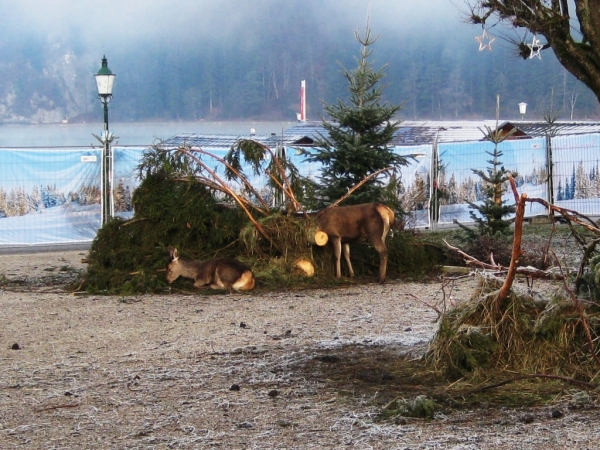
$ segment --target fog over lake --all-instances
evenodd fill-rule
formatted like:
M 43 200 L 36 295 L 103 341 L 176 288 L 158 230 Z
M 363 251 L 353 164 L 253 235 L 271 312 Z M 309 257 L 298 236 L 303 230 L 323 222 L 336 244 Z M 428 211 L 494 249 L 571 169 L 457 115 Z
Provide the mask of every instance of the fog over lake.
M 278 134 L 292 126 L 297 122 L 260 122 L 256 121 L 224 122 L 203 122 L 137 122 L 109 123 L 109 129 L 117 138 L 115 142 L 119 145 L 151 145 L 157 140 L 164 140 L 181 133 L 216 134 L 249 135 L 252 128 L 256 131 L 256 135 L 269 135 L 274 132 Z M 80 124 L 39 124 L 35 125 L 13 124 L 0 125 L 0 148 L 31 147 L 82 146 L 96 146 L 101 145 L 93 135 L 101 135 L 103 128 L 103 123 L 99 122 Z

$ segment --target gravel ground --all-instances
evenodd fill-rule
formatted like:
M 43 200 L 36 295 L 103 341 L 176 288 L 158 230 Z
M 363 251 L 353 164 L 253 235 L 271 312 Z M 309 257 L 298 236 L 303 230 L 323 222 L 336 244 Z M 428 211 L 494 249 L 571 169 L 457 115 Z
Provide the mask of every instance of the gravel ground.
M 67 293 L 61 288 L 85 268 L 85 250 L 0 256 L 0 449 L 147 448 L 308 449 L 312 448 L 393 449 L 593 449 L 600 443 L 600 418 L 594 403 L 573 395 L 569 401 L 543 408 L 497 409 L 485 408 L 436 415 L 433 420 L 408 419 L 399 423 L 377 421 L 379 391 L 361 388 L 372 374 L 354 370 L 342 388 L 327 376 L 326 366 L 354 358 L 389 359 L 422 352 L 435 331 L 436 309 L 469 298 L 477 283 L 471 276 L 448 283 L 438 281 L 367 284 L 339 289 L 206 295 L 82 296 Z M 542 296 L 550 286 L 537 283 Z M 386 385 L 380 380 L 372 386 Z

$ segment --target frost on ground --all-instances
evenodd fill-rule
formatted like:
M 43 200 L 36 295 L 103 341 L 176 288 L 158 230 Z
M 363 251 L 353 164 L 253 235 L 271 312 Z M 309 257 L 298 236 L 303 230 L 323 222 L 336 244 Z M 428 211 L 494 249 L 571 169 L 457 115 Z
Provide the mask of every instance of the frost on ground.
M 440 281 L 355 285 L 341 289 L 275 292 L 223 295 L 152 295 L 132 297 L 77 296 L 61 291 L 60 286 L 46 281 L 63 282 L 83 267 L 84 251 L 0 256 L 0 319 L 0 449 L 21 448 L 292 448 L 421 449 L 596 448 L 600 438 L 598 411 L 584 393 L 574 390 L 568 402 L 541 408 L 494 409 L 484 405 L 470 411 L 439 412 L 433 420 L 380 421 L 381 399 L 396 381 L 383 370 L 353 368 L 342 384 L 328 377 L 328 367 L 369 358 L 384 365 L 389 359 L 418 357 L 435 331 L 437 312 L 446 303 L 462 301 L 473 293 L 475 281 L 466 277 L 444 286 Z

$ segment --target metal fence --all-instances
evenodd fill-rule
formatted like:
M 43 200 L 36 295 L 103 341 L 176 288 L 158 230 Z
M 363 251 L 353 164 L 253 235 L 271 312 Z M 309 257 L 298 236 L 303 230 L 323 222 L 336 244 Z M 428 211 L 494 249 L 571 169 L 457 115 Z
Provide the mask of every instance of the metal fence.
M 508 140 L 498 144 L 499 159 L 504 169 L 517 173 L 515 180 L 519 194 L 526 193 L 529 198 L 539 198 L 561 207 L 574 210 L 590 216 L 600 216 L 600 134 L 572 135 L 530 139 Z M 468 224 L 474 222 L 469 212 L 474 211 L 468 203 L 481 204 L 483 181 L 473 170 L 490 170 L 494 143 L 487 141 L 473 141 L 468 142 L 443 143 L 413 152 L 423 156 L 403 171 L 405 182 L 404 190 L 407 194 L 404 202 L 416 227 L 437 227 L 458 222 Z M 525 214 L 528 218 L 548 214 L 547 209 L 540 203 L 530 203 Z M 506 185 L 506 191 L 503 198 L 508 204 L 514 203 L 514 195 Z M 401 152 L 410 153 L 411 149 L 403 148 Z
M 101 147 L 65 148 L 0 148 L 0 248 L 91 242 L 101 225 L 102 198 L 101 187 Z M 398 194 L 410 216 L 410 226 L 434 228 L 458 221 L 465 224 L 472 223 L 469 202 L 481 202 L 482 180 L 472 169 L 487 171 L 495 144 L 487 141 L 471 141 L 394 148 L 398 154 L 415 156 L 402 171 L 402 180 Z M 515 171 L 518 191 L 590 216 L 600 215 L 600 133 L 529 139 L 508 140 L 498 144 L 499 159 L 506 170 Z M 111 188 L 113 215 L 129 219 L 133 214 L 131 196 L 139 184 L 136 170 L 146 147 L 113 146 L 110 155 L 112 159 Z M 287 155 L 304 176 L 318 177 L 319 166 L 305 162 L 295 149 L 287 148 Z M 526 212 L 527 218 L 547 214 L 545 206 L 533 202 Z M 256 189 L 266 186 L 266 180 L 256 176 L 251 182 Z M 230 148 L 210 149 L 221 158 Z M 512 192 L 506 191 L 505 200 L 509 203 L 514 202 Z M 219 166 L 215 160 L 213 167 Z

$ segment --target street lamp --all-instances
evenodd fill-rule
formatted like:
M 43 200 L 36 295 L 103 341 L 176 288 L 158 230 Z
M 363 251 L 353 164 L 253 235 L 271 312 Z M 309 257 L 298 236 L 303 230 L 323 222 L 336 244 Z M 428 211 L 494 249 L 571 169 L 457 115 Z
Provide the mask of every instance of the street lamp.
M 519 108 L 519 111 L 521 115 L 522 121 L 524 118 L 524 116 L 526 112 L 527 104 L 528 103 L 522 102 L 518 104 Z
M 109 133 L 108 118 L 108 104 L 111 99 L 115 76 L 110 70 L 107 65 L 107 58 L 103 56 L 101 69 L 95 75 L 98 93 L 98 97 L 103 105 L 104 113 L 104 129 L 100 140 L 103 145 L 102 164 L 102 214 L 101 219 L 102 225 L 106 224 L 112 215 L 112 199 L 110 182 L 110 178 L 112 171 L 112 167 L 110 153 L 110 146 L 113 136 Z

